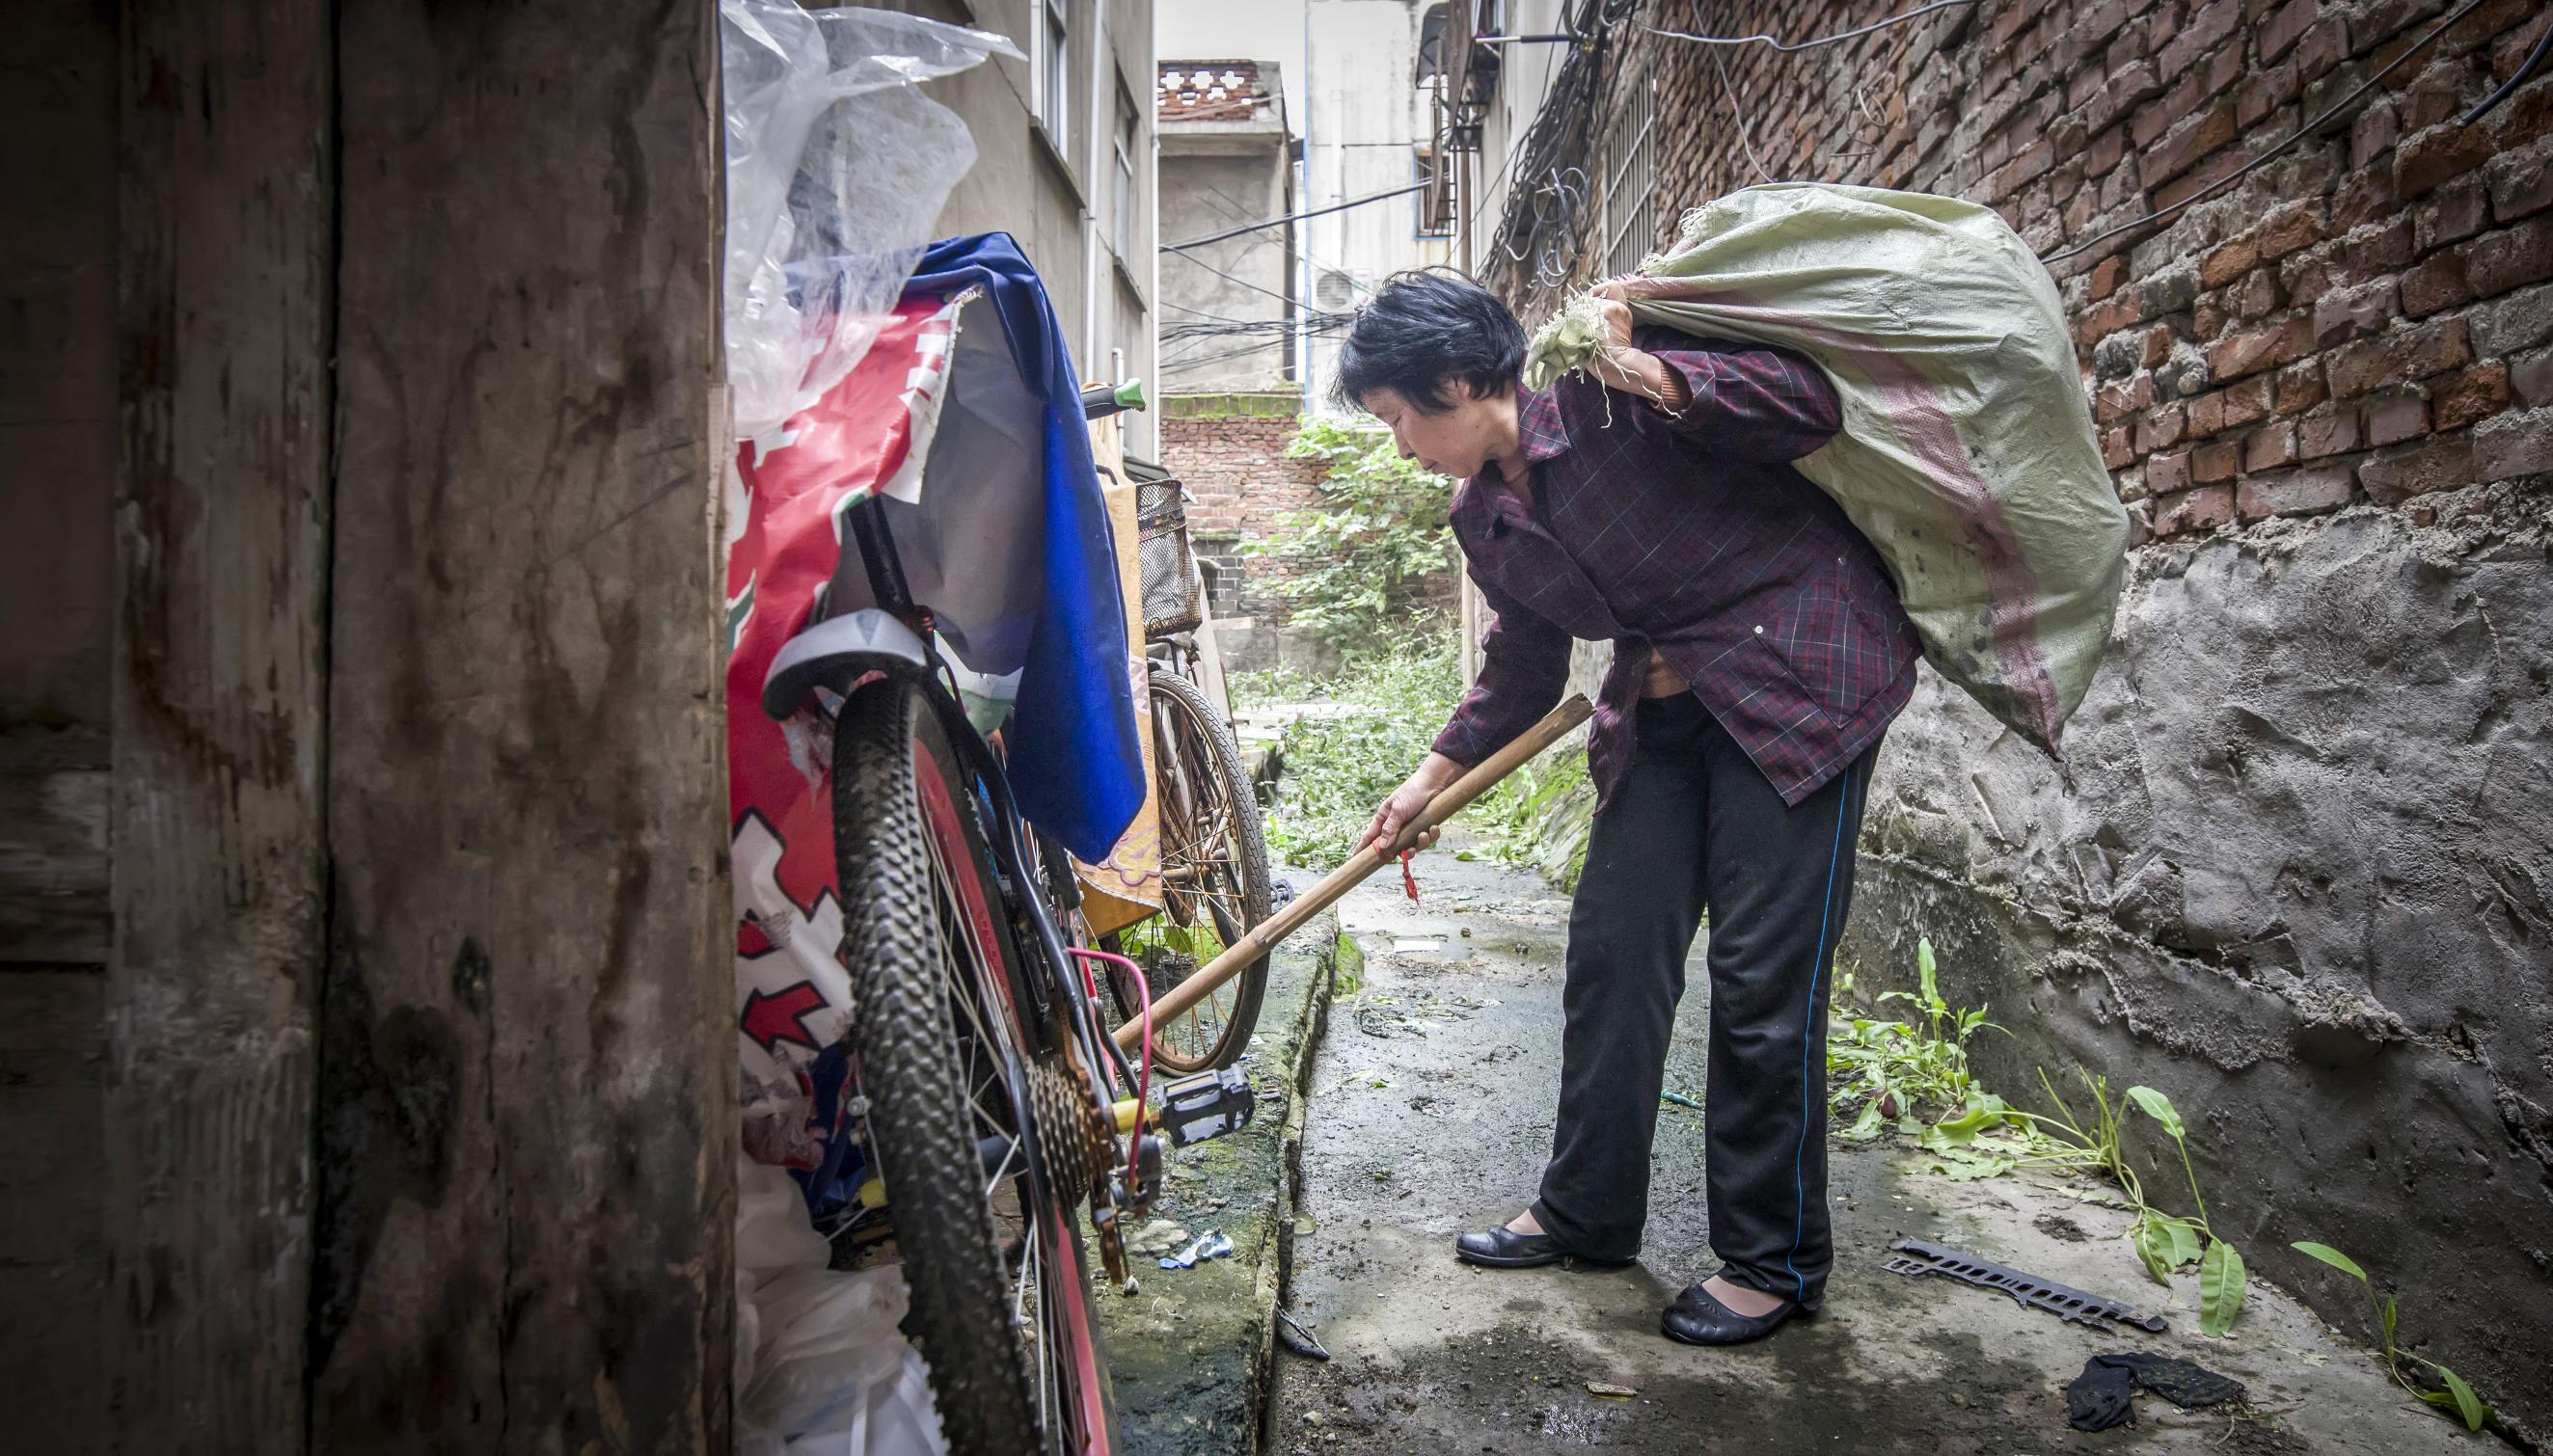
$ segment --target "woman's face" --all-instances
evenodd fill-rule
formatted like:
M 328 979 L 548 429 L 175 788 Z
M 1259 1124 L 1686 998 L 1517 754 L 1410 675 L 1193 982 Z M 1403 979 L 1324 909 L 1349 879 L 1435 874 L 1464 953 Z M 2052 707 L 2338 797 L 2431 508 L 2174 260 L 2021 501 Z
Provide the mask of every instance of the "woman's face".
M 1395 391 L 1378 387 L 1360 401 L 1391 429 L 1400 455 L 1435 473 L 1461 480 L 1477 474 L 1513 450 L 1518 439 L 1513 392 L 1479 397 L 1457 384 L 1451 408 L 1433 414 L 1419 409 Z

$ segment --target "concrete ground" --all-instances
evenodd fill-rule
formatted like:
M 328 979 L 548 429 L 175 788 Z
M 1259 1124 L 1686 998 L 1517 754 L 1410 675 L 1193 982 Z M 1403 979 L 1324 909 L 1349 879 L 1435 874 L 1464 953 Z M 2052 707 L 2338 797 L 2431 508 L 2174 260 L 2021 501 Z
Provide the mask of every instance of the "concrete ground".
M 1362 986 L 1341 983 L 1310 1076 L 1287 1301 L 1336 1357 L 1327 1365 L 1279 1354 L 1263 1438 L 1269 1452 L 1524 1452 L 1571 1444 L 1662 1451 L 2183 1452 L 2388 1453 L 2498 1449 L 2403 1398 L 2373 1359 L 2274 1288 L 2254 1283 L 2234 1339 L 2198 1336 L 2194 1279 L 2166 1291 L 2146 1277 L 2097 1187 L 2029 1175 L 1958 1184 L 1920 1169 L 1904 1145 L 1835 1149 L 1832 1185 L 1839 1256 L 1823 1315 L 1750 1347 L 1712 1352 L 1668 1343 L 1657 1333 L 1657 1313 L 1681 1286 L 1707 1273 L 1700 1114 L 1669 1107 L 1659 1129 L 1646 1257 L 1629 1270 L 1486 1272 L 1456 1263 L 1449 1247 L 1457 1232 L 1507 1218 L 1528 1199 L 1546 1153 L 1557 1068 L 1566 903 L 1528 873 L 1439 852 L 1417 862 L 1424 903 L 1409 907 L 1395 877 L 1379 876 L 1341 905 L 1342 925 L 1364 952 Z M 2088 1435 L 2067 1428 L 2062 1391 L 2090 1354 L 2131 1350 L 2168 1352 L 2245 1382 L 2247 1402 L 2187 1413 L 2141 1393 L 2135 1427 Z M 1887 1243 L 1906 1235 L 1942 1243 L 2164 1313 L 2169 1334 L 2075 1326 L 1974 1286 L 1882 1273 Z M 1698 946 L 1668 1085 L 1699 1096 L 1707 1006 Z M 1208 1449 L 1135 1440 L 1137 1451 Z M 1590 1382 L 1629 1389 L 1630 1396 L 1596 1396 Z
M 1273 1346 L 1273 1315 L 1293 1209 L 1290 1170 L 1303 1125 L 1299 1091 L 1328 1002 L 1336 918 L 1316 917 L 1272 955 L 1270 979 L 1245 1066 L 1258 1095 L 1253 1123 L 1239 1133 L 1166 1155 L 1165 1185 L 1150 1222 L 1135 1231 L 1157 1242 L 1180 1234 L 1179 1247 L 1213 1229 L 1231 1237 L 1235 1253 L 1175 1272 L 1158 1268 L 1160 1248 L 1133 1259 L 1140 1286 L 1131 1297 L 1103 1288 L 1097 1298 L 1124 1450 L 1147 1456 L 1214 1456 L 1257 1449 Z

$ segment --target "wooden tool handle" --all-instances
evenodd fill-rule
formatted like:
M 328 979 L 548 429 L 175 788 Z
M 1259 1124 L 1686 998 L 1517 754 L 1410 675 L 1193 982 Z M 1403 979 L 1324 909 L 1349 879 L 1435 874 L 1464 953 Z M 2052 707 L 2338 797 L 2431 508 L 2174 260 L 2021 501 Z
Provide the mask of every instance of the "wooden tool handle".
M 1439 792 L 1387 851 L 1367 845 L 1301 895 L 1153 1003 L 1150 1020 L 1158 1027 L 1176 1018 L 1267 953 L 1270 949 L 1409 846 L 1427 830 L 1439 825 L 1592 716 L 1592 707 L 1584 695 L 1573 695 L 1527 730 Z M 1139 1015 L 1112 1033 L 1119 1046 L 1131 1050 L 1140 1045 L 1145 1018 Z

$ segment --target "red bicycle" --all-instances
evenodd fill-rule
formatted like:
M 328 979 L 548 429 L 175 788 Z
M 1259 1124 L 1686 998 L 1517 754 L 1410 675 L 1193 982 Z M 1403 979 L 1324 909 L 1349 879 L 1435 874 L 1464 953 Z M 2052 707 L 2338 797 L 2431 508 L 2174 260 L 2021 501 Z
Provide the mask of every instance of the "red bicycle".
M 1165 1088 L 1159 1108 L 1150 1105 L 1150 1047 L 1131 1060 L 1112 1041 L 1097 1002 L 1097 966 L 1113 958 L 1078 942 L 1078 895 L 1065 854 L 1019 816 L 997 751 L 968 722 L 927 605 L 915 602 L 893 540 L 895 503 L 871 496 L 847 508 L 845 520 L 876 605 L 819 617 L 782 650 L 763 685 L 763 711 L 784 720 L 814 703 L 831 726 L 835 847 L 844 925 L 841 952 L 853 986 L 854 1114 L 877 1180 L 861 1196 L 886 1222 L 910 1291 L 908 1330 L 928 1363 L 943 1429 L 957 1456 L 1111 1452 L 1115 1436 L 1106 1361 L 1092 1306 L 1083 1211 L 1110 1280 L 1129 1283 L 1124 1233 L 1159 1191 L 1163 1151 L 1234 1130 L 1251 1118 L 1251 1089 L 1237 1071 L 1210 1072 Z

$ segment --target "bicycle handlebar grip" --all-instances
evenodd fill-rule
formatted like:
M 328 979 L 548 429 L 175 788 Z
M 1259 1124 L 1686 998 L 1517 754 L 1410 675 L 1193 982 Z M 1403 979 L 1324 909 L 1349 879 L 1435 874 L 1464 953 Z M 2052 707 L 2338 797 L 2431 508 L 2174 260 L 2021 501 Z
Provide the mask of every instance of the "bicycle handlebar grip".
M 1079 397 L 1086 419 L 1093 420 L 1111 415 L 1125 409 L 1145 409 L 1148 405 L 1142 380 L 1134 379 L 1115 385 L 1093 385 L 1082 389 Z

